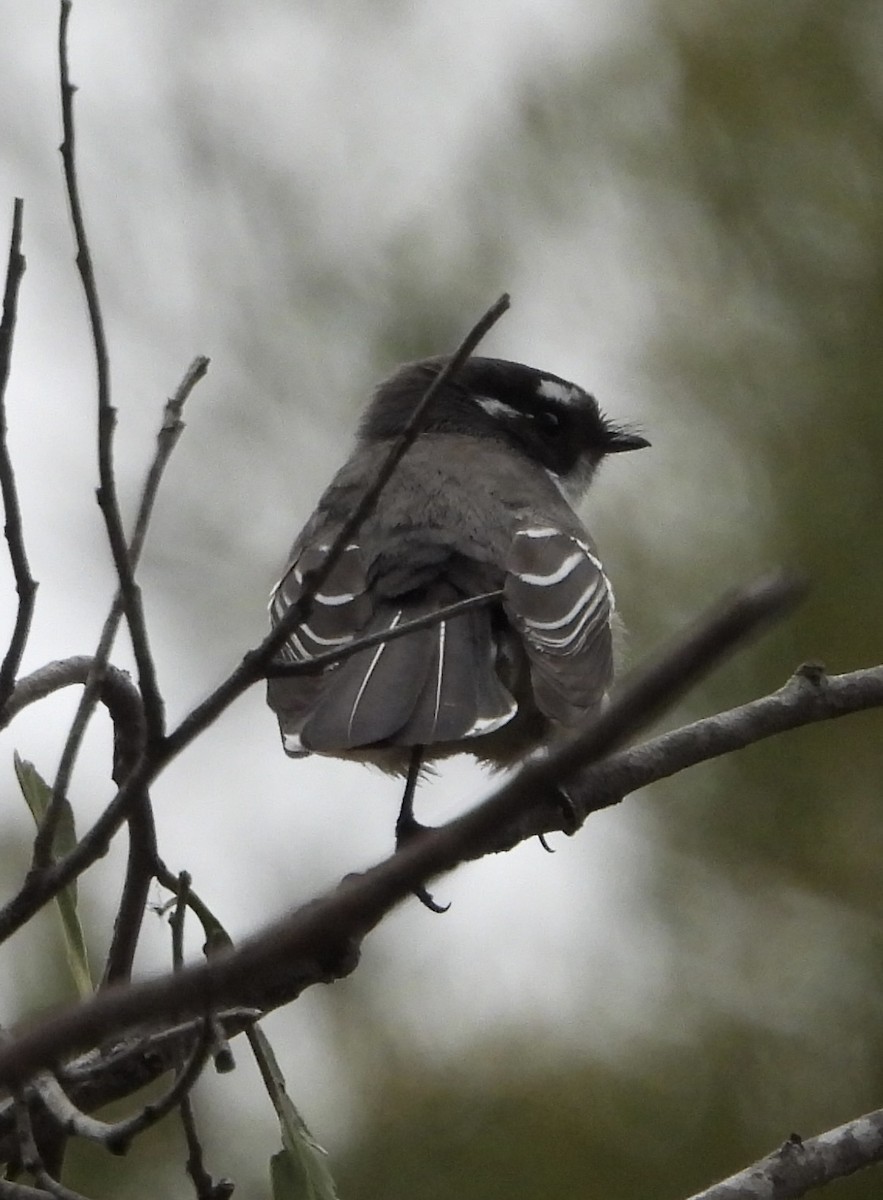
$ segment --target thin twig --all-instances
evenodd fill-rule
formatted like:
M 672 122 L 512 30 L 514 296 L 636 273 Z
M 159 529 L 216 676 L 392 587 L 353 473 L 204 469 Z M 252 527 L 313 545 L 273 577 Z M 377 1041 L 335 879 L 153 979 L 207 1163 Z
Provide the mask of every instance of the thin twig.
M 88 724 L 98 698 L 102 679 L 114 641 L 123 609 L 122 593 L 118 590 L 102 630 L 88 677 L 63 749 L 53 791 L 53 802 L 44 819 L 34 851 L 35 866 L 44 858 L 46 845 L 50 846 L 68 788 L 71 774 Z M 133 572 L 137 568 L 164 469 L 184 428 L 181 418 L 183 407 L 194 386 L 206 373 L 209 363 L 206 357 L 198 357 L 191 364 L 174 394 L 166 403 L 162 423 L 157 435 L 157 448 L 144 483 L 129 549 L 129 558 Z
M 129 978 L 156 857 L 156 837 L 152 810 L 146 789 L 141 789 L 128 814 L 129 850 L 125 881 L 102 985 Z M 113 778 L 120 785 L 142 754 L 144 743 L 144 720 L 140 694 L 127 674 L 107 664 L 100 682 L 100 698 L 108 710 L 114 728 L 114 757 Z M 6 708 L 0 715 L 0 727 L 6 724 L 28 704 L 35 703 L 63 687 L 86 683 L 92 676 L 94 660 L 86 657 L 76 657 L 49 665 L 20 680 Z M 24 902 L 41 876 L 32 872 L 12 904 Z
M 114 922 L 112 938 L 100 987 L 105 988 L 131 978 L 135 955 L 142 927 L 157 855 L 156 829 L 152 805 L 148 791 L 145 787 L 137 795 L 131 807 L 127 821 L 129 842 L 125 877 L 119 905 Z
M 16 322 L 19 288 L 27 264 L 21 250 L 23 215 L 23 201 L 17 197 L 14 202 L 13 222 L 0 328 L 0 482 L 5 518 L 5 532 L 18 595 L 18 608 L 10 643 L 0 668 L 0 711 L 12 691 L 30 629 L 37 585 L 31 575 L 24 539 L 22 519 L 13 466 L 7 443 L 7 425 L 5 394 L 10 372 L 13 339 Z
M 162 423 L 156 437 L 157 447 L 144 482 L 134 528 L 128 546 L 129 559 L 134 571 L 138 565 L 162 477 L 171 455 L 185 427 L 182 417 L 184 406 L 194 388 L 206 375 L 210 364 L 209 357 L 199 355 L 191 362 L 175 392 L 167 401 L 164 409 Z
M 228 948 L 232 943 L 228 933 L 207 907 L 192 891 L 190 874 L 185 871 L 180 872 L 177 878 L 171 878 L 167 868 L 157 854 L 155 861 L 155 875 L 159 882 L 174 892 L 176 901 L 170 921 L 172 933 L 173 970 L 181 970 L 184 964 L 183 945 L 184 928 L 187 908 L 191 907 L 203 926 L 206 939 L 203 952 L 208 956 L 221 948 Z M 235 1068 L 235 1061 L 223 1023 L 213 1014 L 210 1018 L 212 1029 L 212 1055 L 215 1068 L 219 1074 L 231 1073 Z
M 104 1146 L 112 1153 L 121 1155 L 126 1153 L 134 1137 L 156 1123 L 175 1108 L 194 1085 L 206 1061 L 211 1041 L 211 1031 L 208 1022 L 204 1020 L 201 1024 L 200 1034 L 188 1058 L 163 1097 L 144 1106 L 140 1111 L 120 1121 L 111 1123 L 94 1118 L 82 1111 L 74 1105 L 55 1076 L 47 1071 L 36 1073 L 31 1082 L 34 1089 L 59 1126 L 66 1132 Z
M 316 655 L 306 660 L 295 661 L 275 660 L 266 666 L 263 673 L 265 678 L 281 678 L 312 674 L 331 664 L 336 664 L 364 650 L 381 643 L 392 641 L 421 629 L 433 626 L 472 609 L 489 605 L 502 599 L 503 591 L 498 589 L 450 604 L 423 616 L 409 620 L 391 629 L 383 630 L 357 638 L 346 646 Z
M 178 876 L 178 886 L 176 894 L 176 902 L 170 920 L 170 924 L 172 935 L 172 951 L 173 969 L 177 971 L 182 969 L 184 964 L 184 933 L 186 912 L 189 900 L 191 883 L 191 877 L 187 871 L 181 871 Z
M 190 1097 L 185 1095 L 180 1106 L 180 1115 L 188 1150 L 186 1169 L 193 1183 L 197 1200 L 226 1200 L 233 1195 L 235 1188 L 233 1181 L 225 1177 L 215 1181 L 205 1168 L 203 1147 L 196 1126 Z
M 19 1159 L 22 1168 L 34 1178 L 43 1195 L 47 1195 L 57 1200 L 85 1200 L 84 1196 L 65 1187 L 47 1171 L 34 1134 L 27 1097 L 16 1089 L 12 1088 Z M 0 1044 L 8 1040 L 9 1036 L 4 1030 Z
M 170 1071 L 177 1072 L 188 1055 L 203 1026 L 203 1017 L 168 1028 L 141 1031 L 133 1036 L 113 1041 L 96 1050 L 62 1064 L 54 1072 L 72 1103 L 84 1113 L 92 1113 L 112 1102 L 129 1098 Z M 12 1161 L 16 1154 L 14 1109 L 11 1099 L 0 1100 L 0 1162 Z M 233 1037 L 244 1031 L 261 1014 L 250 1008 L 224 1011 L 217 1015 L 225 1037 Z M 37 1140 L 46 1159 L 45 1147 L 58 1130 L 58 1125 L 42 1106 L 32 1106 L 31 1120 Z
M 0 1048 L 0 1080 L 13 1084 L 66 1053 L 139 1022 L 164 1020 L 248 1002 L 260 1008 L 288 1001 L 313 982 L 339 977 L 356 966 L 358 942 L 407 894 L 476 853 L 481 846 L 492 846 L 497 831 L 539 802 L 570 775 L 635 732 L 667 702 L 672 702 L 691 684 L 795 599 L 792 583 L 778 578 L 758 582 L 740 591 L 677 640 L 655 663 L 634 675 L 586 734 L 542 761 L 526 765 L 520 773 L 475 809 L 442 827 L 422 834 L 387 860 L 358 877 L 349 877 L 332 893 L 286 916 L 239 946 L 167 977 L 149 980 L 98 995 L 75 1008 L 49 1016 L 36 1029 L 24 1030 L 14 1045 Z
M 232 1194 L 233 1188 L 231 1181 L 224 1179 L 216 1182 L 205 1169 L 203 1149 L 197 1130 L 191 1093 L 187 1092 L 181 1098 L 179 1107 L 180 1117 L 188 1149 L 186 1169 L 194 1185 L 198 1200 L 220 1200 Z M 191 876 L 182 870 L 177 879 L 176 903 L 171 917 L 173 969 L 179 972 L 184 966 L 184 950 L 183 943 L 186 912 L 191 900 Z M 212 1019 L 210 1037 L 213 1045 L 216 1064 L 218 1060 L 217 1046 L 219 1039 L 226 1052 L 226 1057 L 232 1057 L 222 1023 Z
M 144 701 L 149 741 L 161 738 L 164 731 L 164 708 L 148 638 L 139 588 L 136 583 L 123 526 L 115 478 L 113 444 L 117 413 L 111 402 L 109 358 L 99 297 L 79 192 L 76 163 L 73 106 L 74 87 L 70 80 L 67 43 L 67 33 L 72 0 L 61 0 L 58 48 L 63 134 L 61 153 L 66 188 L 77 251 L 76 262 L 87 306 L 97 372 L 97 428 L 99 483 L 97 498 L 103 516 L 139 675 L 139 685 Z M 42 850 L 45 856 L 49 847 L 44 844 Z
M 152 863 L 156 850 L 152 811 L 145 793 L 135 804 L 130 822 L 130 846 L 126 880 L 103 979 L 102 987 L 129 977 L 150 883 Z M 64 747 L 53 791 L 53 800 L 42 824 L 34 850 L 34 866 L 45 865 L 46 848 L 51 848 L 73 767 L 88 723 L 94 710 L 123 608 L 122 594 L 118 591 L 105 622 L 79 704 Z M 206 373 L 210 361 L 201 355 L 193 361 L 175 392 L 167 401 L 157 439 L 157 448 L 145 479 L 129 550 L 129 557 L 133 572 L 138 564 L 164 469 L 184 428 L 182 417 L 183 406 L 196 384 Z M 118 784 L 123 779 L 115 775 Z
M 201 924 L 206 941 L 204 948 L 206 955 L 232 946 L 232 940 L 220 921 L 188 883 L 187 888 L 187 905 Z M 155 876 L 159 884 L 178 897 L 181 889 L 181 876 L 173 873 L 158 856 L 155 866 Z

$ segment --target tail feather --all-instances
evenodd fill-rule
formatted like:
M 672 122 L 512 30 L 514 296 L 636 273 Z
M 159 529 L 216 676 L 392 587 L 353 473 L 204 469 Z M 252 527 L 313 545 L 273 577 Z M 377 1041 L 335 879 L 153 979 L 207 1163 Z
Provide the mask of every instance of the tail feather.
M 379 744 L 409 746 L 445 743 L 489 732 L 508 722 L 518 707 L 495 673 L 489 613 L 477 609 L 355 654 L 323 677 L 321 692 L 299 729 L 299 742 L 305 751 L 331 753 Z M 448 594 L 424 597 L 419 605 L 379 610 L 368 632 L 394 628 L 403 621 L 417 618 L 451 603 L 456 597 Z
M 431 657 L 431 630 L 422 630 L 361 651 L 343 662 L 324 677 L 321 695 L 301 730 L 301 741 L 306 750 L 329 753 L 389 741 L 408 719 L 421 692 Z M 377 614 L 378 618 L 365 633 L 395 628 L 403 619 L 402 609 L 388 609 Z
M 458 740 L 489 732 L 507 722 L 516 712 L 516 703 L 497 678 L 494 668 L 489 613 L 475 610 L 441 622 L 430 630 L 433 644 L 429 671 L 410 716 L 393 740 L 399 745 L 427 745 Z

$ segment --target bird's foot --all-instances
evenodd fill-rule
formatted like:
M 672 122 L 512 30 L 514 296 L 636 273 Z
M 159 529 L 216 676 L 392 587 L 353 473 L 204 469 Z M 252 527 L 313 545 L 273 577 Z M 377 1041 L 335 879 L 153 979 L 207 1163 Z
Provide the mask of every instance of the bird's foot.
M 562 788 L 558 787 L 554 793 L 554 803 L 561 815 L 561 830 L 568 836 L 572 836 L 579 827 L 579 820 L 576 806 L 569 796 Z M 549 845 L 545 834 L 540 832 L 537 836 L 544 849 L 549 853 L 554 853 L 554 849 Z
M 396 823 L 396 851 L 401 849 L 415 839 L 427 833 L 432 831 L 432 827 L 426 826 L 418 822 L 414 817 L 413 812 L 402 809 Z M 436 913 L 444 913 L 450 908 L 450 904 L 442 905 L 437 903 L 427 889 L 420 886 L 413 889 L 413 893 L 427 909 Z

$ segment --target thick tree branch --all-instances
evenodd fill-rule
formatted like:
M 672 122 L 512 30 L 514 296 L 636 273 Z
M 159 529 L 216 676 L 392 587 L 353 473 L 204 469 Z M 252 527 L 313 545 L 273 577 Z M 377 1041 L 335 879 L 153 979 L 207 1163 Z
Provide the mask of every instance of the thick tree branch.
M 19 1035 L 15 1043 L 0 1049 L 0 1080 L 13 1085 L 65 1055 L 138 1023 L 164 1022 L 232 1006 L 273 1007 L 295 998 L 308 984 L 340 977 L 355 968 L 360 941 L 396 903 L 435 876 L 494 844 L 498 830 L 537 804 L 564 779 L 594 757 L 607 752 L 678 695 L 750 633 L 793 600 L 794 587 L 779 579 L 752 585 L 721 606 L 629 682 L 584 735 L 541 762 L 528 764 L 518 775 L 473 811 L 415 840 L 391 858 L 360 876 L 347 878 L 334 892 L 290 914 L 243 944 L 169 976 L 109 990 L 82 1005 L 57 1014 Z
M 824 720 L 830 720 L 883 705 L 883 665 L 829 678 L 814 664 L 804 664 L 777 692 L 674 730 L 614 754 L 584 769 L 566 786 L 580 824 L 592 813 L 618 803 L 624 796 L 700 763 L 728 754 L 781 733 Z M 551 804 L 534 809 L 501 830 L 492 850 L 505 852 L 530 836 L 564 830 L 565 825 L 559 804 Z
M 20 664 L 31 622 L 37 585 L 31 575 L 24 539 L 21 513 L 13 466 L 7 443 L 7 426 L 5 394 L 11 367 L 12 346 L 17 316 L 18 294 L 26 263 L 21 251 L 23 212 L 23 201 L 17 198 L 14 203 L 13 221 L 0 327 L 0 482 L 5 518 L 5 531 L 18 597 L 18 608 L 9 646 L 0 667 L 0 711 L 11 693 Z
M 742 1171 L 693 1196 L 689 1200 L 792 1200 L 883 1160 L 883 1109 L 858 1118 L 818 1136 L 804 1140 L 794 1134 L 776 1151 Z

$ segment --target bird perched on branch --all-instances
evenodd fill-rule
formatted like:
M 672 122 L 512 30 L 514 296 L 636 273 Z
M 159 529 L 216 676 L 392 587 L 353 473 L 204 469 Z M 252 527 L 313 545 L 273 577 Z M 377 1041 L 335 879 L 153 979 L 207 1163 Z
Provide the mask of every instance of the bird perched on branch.
M 593 542 L 574 510 L 605 456 L 646 447 L 646 438 L 607 419 L 591 394 L 555 375 L 512 362 L 474 356 L 430 399 L 419 434 L 283 646 L 281 662 L 300 663 L 472 597 L 501 592 L 493 601 L 389 641 L 367 647 L 316 673 L 269 678 L 267 700 L 278 716 L 284 748 L 290 756 L 319 754 L 365 761 L 403 776 L 447 755 L 466 752 L 495 767 L 506 766 L 582 723 L 599 707 L 611 683 L 613 594 Z M 271 620 L 277 624 L 301 595 L 304 579 L 318 566 L 371 483 L 422 396 L 448 360 L 437 357 L 406 365 L 378 387 L 360 424 L 354 452 L 331 483 L 294 545 L 287 568 L 271 596 Z M 416 829 L 409 803 L 397 826 L 400 837 Z

